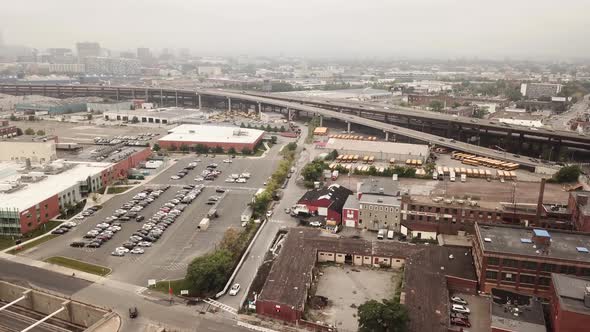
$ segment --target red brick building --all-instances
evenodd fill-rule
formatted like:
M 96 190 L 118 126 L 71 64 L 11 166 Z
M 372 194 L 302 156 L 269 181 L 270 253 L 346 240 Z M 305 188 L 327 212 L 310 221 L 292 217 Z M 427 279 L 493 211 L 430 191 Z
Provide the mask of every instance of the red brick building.
M 187 146 L 190 150 L 198 145 L 203 145 L 211 149 L 220 147 L 227 152 L 230 148 L 234 148 L 237 152 L 247 149 L 253 151 L 263 138 L 264 131 L 244 128 L 217 126 L 195 125 L 188 125 L 184 124 L 170 130 L 168 134 L 157 141 L 160 147 L 166 149 L 179 149 L 183 146 Z
M 3 120 L 1 121 L 0 122 L 0 138 L 5 138 L 15 136 L 17 135 L 17 127 L 15 126 L 10 126 L 8 121 L 7 120 Z
M 552 273 L 559 273 L 582 277 L 590 277 L 590 234 L 556 230 L 534 229 L 501 225 L 476 224 L 472 251 L 479 284 L 479 290 L 489 294 L 492 288 L 504 289 L 528 295 L 535 295 L 547 299 L 551 297 L 550 286 Z
M 346 201 L 353 192 L 346 188 L 337 184 L 332 184 L 332 185 L 318 189 L 311 190 L 307 192 L 299 199 L 298 204 L 305 205 L 311 214 L 326 217 L 327 224 L 338 225 L 342 223 L 342 211 Z
M 576 191 L 570 193 L 568 204 L 568 208 L 571 212 L 574 225 L 576 230 L 583 232 L 590 232 L 590 191 Z
M 550 317 L 554 332 L 584 332 L 590 330 L 590 279 L 576 277 L 567 275 L 557 274 L 552 274 L 551 288 Z

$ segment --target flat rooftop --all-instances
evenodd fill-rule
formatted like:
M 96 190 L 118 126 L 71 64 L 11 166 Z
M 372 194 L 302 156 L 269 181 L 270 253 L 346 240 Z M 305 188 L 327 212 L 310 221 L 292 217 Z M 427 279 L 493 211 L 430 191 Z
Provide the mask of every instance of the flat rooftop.
M 491 320 L 492 328 L 496 328 L 509 331 L 530 332 L 545 332 L 546 330 L 543 310 L 540 302 L 528 296 L 498 289 L 492 289 Z
M 207 143 L 227 142 L 234 143 L 254 143 L 264 135 L 264 131 L 260 130 L 225 126 L 192 125 L 184 124 L 169 130 L 169 134 L 161 138 L 160 141 L 200 142 Z
M 380 195 L 376 194 L 363 194 L 360 199 L 360 203 L 380 204 L 384 205 L 393 206 L 400 206 L 401 204 L 401 197 L 389 196 Z
M 554 230 L 548 230 L 551 240 L 546 253 L 543 253 L 532 241 L 534 229 L 494 225 L 482 225 L 476 224 L 476 233 L 481 244 L 484 252 L 530 256 L 535 256 L 580 262 L 584 262 L 590 265 L 590 234 L 578 233 Z M 585 251 L 580 248 L 587 248 Z
M 25 187 L 10 193 L 0 193 L 0 209 L 17 209 L 21 211 L 29 208 L 48 198 L 52 197 L 60 192 L 69 188 L 79 182 L 84 181 L 90 176 L 96 175 L 113 164 L 107 163 L 85 162 L 80 163 L 64 162 L 56 161 L 51 165 L 70 165 L 74 166 L 58 174 L 50 175 L 46 174 L 47 178 L 31 183 L 25 183 Z M 26 174 L 21 172 L 24 168 L 24 164 L 8 163 L 0 163 L 0 183 L 4 183 L 17 180 L 20 176 Z M 31 172 L 40 172 L 41 170 L 32 169 Z
M 330 150 L 336 149 L 337 150 L 346 150 L 359 151 L 376 154 L 381 153 L 398 154 L 411 156 L 411 155 L 423 157 L 428 156 L 428 152 L 429 150 L 427 145 L 402 143 L 373 141 L 349 140 L 343 139 L 331 138 L 327 141 L 326 148 Z
M 562 310 L 570 311 L 585 315 L 590 315 L 590 307 L 584 306 L 584 295 L 585 289 L 590 283 L 590 279 L 583 278 L 574 276 L 554 273 L 552 277 L 553 284 Z

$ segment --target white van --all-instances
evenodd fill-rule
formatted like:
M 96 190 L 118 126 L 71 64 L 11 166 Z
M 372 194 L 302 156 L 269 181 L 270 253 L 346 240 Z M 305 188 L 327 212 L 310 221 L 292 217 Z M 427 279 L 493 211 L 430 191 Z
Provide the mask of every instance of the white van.
M 200 222 L 197 228 L 204 231 L 208 229 L 210 223 L 210 219 L 208 218 L 203 218 Z
M 387 238 L 391 240 L 394 238 L 394 232 L 393 230 L 389 230 L 387 233 Z
M 381 229 L 378 231 L 377 238 L 381 240 L 384 239 L 384 238 L 386 234 L 386 230 L 385 229 Z

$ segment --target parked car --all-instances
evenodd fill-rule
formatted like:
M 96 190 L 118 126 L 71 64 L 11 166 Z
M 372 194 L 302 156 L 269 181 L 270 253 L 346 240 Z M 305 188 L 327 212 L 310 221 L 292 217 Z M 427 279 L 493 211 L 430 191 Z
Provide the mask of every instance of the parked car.
M 74 247 L 84 247 L 86 246 L 85 242 L 81 241 L 75 241 L 69 244 L 71 245 L 69 246 Z
M 451 324 L 459 326 L 467 327 L 471 327 L 470 321 L 462 319 L 458 318 L 451 318 Z
M 145 252 L 144 249 L 137 247 L 130 251 L 131 254 L 143 254 Z
M 317 221 L 313 221 L 309 223 L 310 226 L 315 227 L 320 227 L 322 226 L 321 222 Z
M 457 304 L 466 305 L 468 304 L 468 302 L 462 298 L 457 296 L 452 296 L 451 299 L 452 302 Z
M 465 314 L 470 314 L 470 309 L 467 307 L 462 305 L 456 304 L 452 304 L 451 311 L 456 312 L 462 313 Z
M 240 289 L 240 284 L 237 283 L 233 285 L 230 290 L 229 293 L 230 296 L 236 296 L 238 293 Z
M 129 317 L 133 319 L 137 317 L 138 315 L 138 311 L 136 307 L 132 307 L 134 308 L 129 308 Z
M 125 256 L 125 252 L 122 251 L 118 251 L 116 250 L 111 253 L 112 256 L 116 256 L 120 257 Z

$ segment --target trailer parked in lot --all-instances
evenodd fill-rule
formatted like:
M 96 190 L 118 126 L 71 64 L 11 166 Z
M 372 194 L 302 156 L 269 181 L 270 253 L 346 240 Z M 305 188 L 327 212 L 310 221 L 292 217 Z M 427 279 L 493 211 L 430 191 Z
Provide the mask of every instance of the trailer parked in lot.
M 198 226 L 198 229 L 203 230 L 207 230 L 209 226 L 210 222 L 210 219 L 208 218 L 203 218 L 200 222 Z
M 253 212 L 252 208 L 249 206 L 248 205 L 241 215 L 240 220 L 242 222 L 248 222 L 252 218 Z

